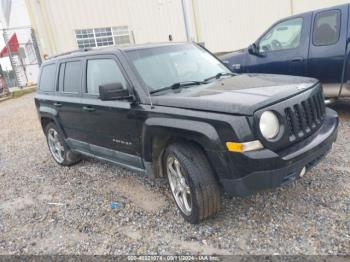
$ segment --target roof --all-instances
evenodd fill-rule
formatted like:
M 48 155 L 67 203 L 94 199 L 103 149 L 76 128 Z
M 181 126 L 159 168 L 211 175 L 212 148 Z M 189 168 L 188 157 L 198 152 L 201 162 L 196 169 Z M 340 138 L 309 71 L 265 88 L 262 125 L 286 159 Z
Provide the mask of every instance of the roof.
M 186 42 L 165 42 L 163 43 L 154 43 L 140 44 L 132 45 L 118 46 L 120 47 L 114 46 L 104 47 L 100 48 L 90 49 L 80 49 L 60 54 L 51 57 L 46 61 L 50 61 L 62 58 L 66 58 L 80 56 L 84 55 L 84 52 L 88 52 L 90 54 L 99 54 L 109 52 L 113 52 L 121 50 L 122 51 L 140 50 L 142 49 L 155 48 L 167 46 L 174 46 L 184 44 L 189 44 Z
M 118 49 L 120 49 L 124 51 L 135 50 L 151 48 L 155 48 L 167 46 L 172 46 L 184 44 L 188 44 L 188 42 L 164 42 L 162 43 L 153 43 L 130 45 L 123 46 Z

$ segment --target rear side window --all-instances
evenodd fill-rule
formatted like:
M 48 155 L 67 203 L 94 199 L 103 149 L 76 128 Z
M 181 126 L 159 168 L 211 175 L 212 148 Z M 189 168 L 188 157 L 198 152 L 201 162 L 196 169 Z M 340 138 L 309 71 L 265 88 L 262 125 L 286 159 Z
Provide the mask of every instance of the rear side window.
M 46 91 L 51 92 L 55 91 L 55 85 L 54 87 L 55 77 L 55 72 L 56 66 L 55 64 L 51 64 L 43 67 L 41 73 L 39 88 L 42 91 Z
M 313 44 L 316 46 L 326 46 L 335 44 L 338 42 L 340 35 L 340 30 L 341 20 L 340 22 L 341 15 L 339 10 L 333 10 L 329 11 L 326 11 L 318 13 L 315 18 L 313 33 Z
M 99 85 L 114 83 L 119 82 L 123 85 L 124 89 L 127 89 L 127 83 L 117 63 L 112 59 L 95 59 L 91 60 L 88 60 L 87 67 L 87 92 L 90 94 L 99 94 Z
M 69 62 L 65 63 L 63 89 L 64 92 L 73 93 L 78 93 L 80 92 L 81 84 L 81 76 L 82 62 L 80 61 L 71 61 L 73 62 Z

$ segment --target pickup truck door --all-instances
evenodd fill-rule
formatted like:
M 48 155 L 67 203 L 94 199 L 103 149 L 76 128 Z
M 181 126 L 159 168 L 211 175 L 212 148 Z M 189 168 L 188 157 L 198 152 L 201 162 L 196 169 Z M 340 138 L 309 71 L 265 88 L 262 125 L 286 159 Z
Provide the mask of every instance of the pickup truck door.
M 143 163 L 141 157 L 141 138 L 143 122 L 142 113 L 140 113 L 136 105 L 126 99 L 125 100 L 103 101 L 99 99 L 99 85 L 120 82 L 126 88 L 130 87 L 130 81 L 127 80 L 126 75 L 117 58 L 113 55 L 88 56 L 85 62 L 86 66 L 84 81 L 83 99 L 85 104 L 82 108 L 85 115 L 86 123 L 86 130 L 88 133 L 88 143 L 90 144 L 91 152 L 96 156 L 130 167 L 143 170 Z
M 325 9 L 313 13 L 313 18 L 310 44 L 308 65 L 307 70 L 307 75 L 318 79 L 323 83 L 324 91 L 326 97 L 337 97 L 339 92 L 342 78 L 342 72 L 346 48 L 348 25 L 348 5 L 344 5 L 335 8 Z
M 311 14 L 307 14 L 300 16 L 295 16 L 279 22 L 273 26 L 255 42 L 258 49 L 258 54 L 248 54 L 245 71 L 249 72 L 283 74 L 303 76 L 305 75 L 306 69 L 306 60 L 308 53 L 308 38 L 311 18 Z

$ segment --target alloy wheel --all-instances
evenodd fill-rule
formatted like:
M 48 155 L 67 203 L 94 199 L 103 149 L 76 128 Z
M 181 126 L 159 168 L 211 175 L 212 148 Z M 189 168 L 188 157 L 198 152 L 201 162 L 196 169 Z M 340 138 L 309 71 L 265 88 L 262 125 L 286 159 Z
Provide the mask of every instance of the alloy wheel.
M 60 141 L 58 137 L 58 133 L 55 129 L 51 128 L 48 131 L 48 143 L 50 151 L 56 161 L 60 163 L 64 162 L 64 148 Z
M 178 159 L 174 156 L 169 156 L 167 159 L 167 174 L 172 193 L 179 207 L 184 214 L 188 216 L 192 213 L 192 200 L 190 188 L 186 179 L 184 175 L 183 169 Z

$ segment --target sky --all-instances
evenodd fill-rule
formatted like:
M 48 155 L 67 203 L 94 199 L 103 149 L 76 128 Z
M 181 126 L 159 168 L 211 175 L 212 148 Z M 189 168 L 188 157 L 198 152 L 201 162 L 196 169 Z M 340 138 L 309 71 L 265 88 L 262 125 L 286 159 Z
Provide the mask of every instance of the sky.
M 7 26 L 11 27 L 30 26 L 30 21 L 29 16 L 26 9 L 25 1 L 23 0 L 12 0 L 12 5 L 9 23 L 9 25 Z M 1 63 L 3 69 L 5 70 L 7 69 L 11 69 L 11 66 L 8 58 L 0 58 L 0 65 Z M 2 34 L 2 31 L 0 31 L 0 49 L 2 49 L 5 45 Z M 2 23 L 0 26 L 2 29 L 5 25 Z

